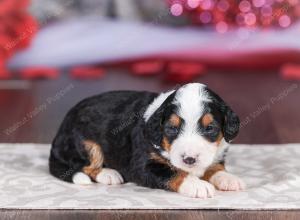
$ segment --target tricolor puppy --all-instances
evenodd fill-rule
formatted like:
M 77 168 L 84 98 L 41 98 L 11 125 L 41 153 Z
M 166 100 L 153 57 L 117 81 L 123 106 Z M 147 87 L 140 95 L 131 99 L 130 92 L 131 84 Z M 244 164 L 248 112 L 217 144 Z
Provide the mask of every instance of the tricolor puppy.
M 239 125 L 239 118 L 224 102 L 221 98 L 203 84 L 192 83 L 183 86 L 178 89 L 159 94 L 149 92 L 121 91 L 109 92 L 83 100 L 70 110 L 66 116 L 53 142 L 49 164 L 51 173 L 60 179 L 78 184 L 91 184 L 92 181 L 110 185 L 132 182 L 145 187 L 164 189 L 177 192 L 190 197 L 208 198 L 213 196 L 216 188 L 220 190 L 244 190 L 244 184 L 242 180 L 226 171 L 224 165 L 224 161 L 229 142 L 238 135 Z

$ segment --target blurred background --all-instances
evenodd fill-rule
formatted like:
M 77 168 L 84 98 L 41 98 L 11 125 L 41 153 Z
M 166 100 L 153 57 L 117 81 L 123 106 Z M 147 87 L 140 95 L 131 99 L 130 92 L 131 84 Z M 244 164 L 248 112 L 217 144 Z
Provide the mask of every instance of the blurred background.
M 146 90 L 158 92 L 169 90 L 189 82 L 200 82 L 206 84 L 215 91 L 239 114 L 241 121 L 240 133 L 235 143 L 283 143 L 300 142 L 300 83 L 300 0 L 132 0 L 1 0 L 0 8 L 0 142 L 30 142 L 47 143 L 51 142 L 63 118 L 69 109 L 82 99 L 92 95 L 111 90 Z

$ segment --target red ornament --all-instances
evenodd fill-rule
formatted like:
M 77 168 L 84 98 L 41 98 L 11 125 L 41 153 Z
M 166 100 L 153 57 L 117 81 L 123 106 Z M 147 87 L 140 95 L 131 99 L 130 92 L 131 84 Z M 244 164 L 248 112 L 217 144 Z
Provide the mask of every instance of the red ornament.
M 164 62 L 162 61 L 154 60 L 152 61 L 146 61 L 134 63 L 131 68 L 133 73 L 137 75 L 145 75 L 143 76 L 149 75 L 153 75 L 158 74 L 162 72 L 164 68 Z
M 2 0 L 0 3 L 0 51 L 0 61 L 1 65 L 0 72 L 0 78 L 8 78 L 10 75 L 6 68 L 6 63 L 9 58 L 19 50 L 24 48 L 28 46 L 32 39 L 38 28 L 38 25 L 34 18 L 28 14 L 27 9 L 30 2 L 29 0 Z
M 205 70 L 205 66 L 201 64 L 194 62 L 170 62 L 167 68 L 167 74 L 166 72 L 165 80 L 175 82 L 189 82 L 193 80 L 194 78 L 203 74 L 204 74 Z
M 105 71 L 103 68 L 99 67 L 81 66 L 76 67 L 72 68 L 70 72 L 71 72 L 72 77 L 76 78 L 77 79 L 82 79 L 87 80 L 98 79 L 104 76 Z
M 28 68 L 25 68 L 20 71 L 20 74 L 22 78 L 29 79 L 54 79 L 58 78 L 59 74 L 59 72 L 56 68 L 42 67 L 32 67 Z
M 280 72 L 281 77 L 287 80 L 300 80 L 300 64 L 286 64 L 282 66 Z

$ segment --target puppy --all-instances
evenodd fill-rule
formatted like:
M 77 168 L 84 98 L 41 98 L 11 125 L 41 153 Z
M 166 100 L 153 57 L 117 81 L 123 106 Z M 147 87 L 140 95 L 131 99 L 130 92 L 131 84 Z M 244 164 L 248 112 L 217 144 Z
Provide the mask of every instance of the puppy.
M 223 100 L 206 86 L 198 83 L 191 83 L 183 86 L 178 89 L 159 94 L 148 92 L 126 91 L 115 91 L 102 94 L 85 99 L 70 110 L 63 121 L 53 142 L 49 161 L 49 165 L 51 174 L 63 180 L 77 184 L 91 184 L 92 181 L 109 185 L 120 184 L 126 182 L 133 182 L 142 186 L 173 191 L 189 197 L 205 198 L 214 196 L 215 189 L 235 191 L 244 189 L 245 185 L 241 179 L 225 171 L 225 155 L 227 151 L 229 142 L 237 136 L 239 128 L 239 118 Z

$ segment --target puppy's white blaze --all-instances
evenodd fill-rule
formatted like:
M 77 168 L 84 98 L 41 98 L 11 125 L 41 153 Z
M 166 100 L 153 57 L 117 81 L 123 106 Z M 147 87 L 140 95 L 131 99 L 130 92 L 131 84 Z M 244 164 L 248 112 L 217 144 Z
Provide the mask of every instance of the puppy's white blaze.
M 171 90 L 171 91 L 165 93 L 161 93 L 158 97 L 155 98 L 153 102 L 149 105 L 144 114 L 144 116 L 143 116 L 145 121 L 147 122 L 149 119 L 153 114 L 162 104 L 168 97 L 168 96 L 172 94 L 175 90 Z
M 215 193 L 215 189 L 213 185 L 205 181 L 201 180 L 197 177 L 192 175 L 187 175 L 189 176 L 185 177 L 183 181 L 178 190 L 178 192 L 186 196 L 196 198 L 206 198 L 213 197 Z
M 72 180 L 74 184 L 83 185 L 87 185 L 92 184 L 92 182 L 89 176 L 82 172 L 78 172 L 74 174 L 72 178 Z
M 208 95 L 205 90 L 205 85 L 197 83 L 192 83 L 184 86 L 179 89 L 176 94 L 175 99 L 173 103 L 177 105 L 179 108 L 179 113 L 181 117 L 185 120 L 189 122 L 197 122 L 197 121 L 201 115 L 204 109 L 204 105 L 201 103 L 205 102 L 209 102 L 212 100 L 210 100 Z
M 203 115 L 204 109 L 204 102 L 210 102 L 209 96 L 205 90 L 205 85 L 197 83 L 192 83 L 185 86 L 184 86 L 177 91 L 174 102 L 173 103 L 179 107 L 178 111 L 178 115 L 185 121 L 185 125 L 183 129 L 183 132 L 187 133 L 192 134 L 196 133 L 199 118 Z

